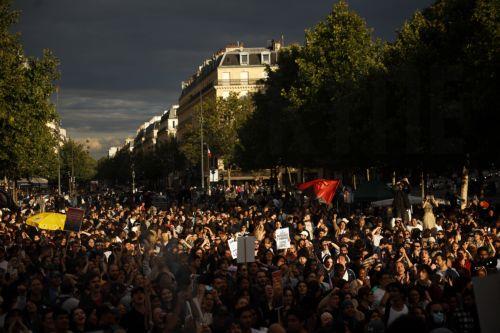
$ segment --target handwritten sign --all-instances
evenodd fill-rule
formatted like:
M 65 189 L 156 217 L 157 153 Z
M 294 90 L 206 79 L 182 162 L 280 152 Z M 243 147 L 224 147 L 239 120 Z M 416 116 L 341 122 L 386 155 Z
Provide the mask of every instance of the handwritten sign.
M 82 224 L 85 211 L 81 209 L 75 208 L 68 208 L 67 212 L 66 213 L 66 218 L 64 226 L 64 230 L 66 231 L 75 232 L 79 232 Z
M 237 250 L 237 241 L 233 238 L 232 238 L 228 240 L 228 243 L 230 250 L 232 258 L 235 259 L 237 258 L 238 251 Z
M 278 250 L 291 248 L 290 247 L 289 227 L 285 228 L 277 229 L 275 233 L 275 236 Z

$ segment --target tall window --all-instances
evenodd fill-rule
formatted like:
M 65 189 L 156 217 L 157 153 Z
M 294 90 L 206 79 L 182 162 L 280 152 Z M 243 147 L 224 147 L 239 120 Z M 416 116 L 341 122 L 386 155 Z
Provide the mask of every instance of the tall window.
M 264 64 L 270 64 L 270 53 L 268 52 L 264 52 L 262 53 L 261 54 L 261 63 Z
M 230 72 L 222 72 L 221 75 L 221 85 L 230 85 Z
M 240 65 L 248 65 L 249 63 L 249 54 L 247 53 L 240 53 Z
M 249 72 L 245 71 L 241 71 L 243 72 L 240 72 L 240 84 L 247 85 L 249 82 Z

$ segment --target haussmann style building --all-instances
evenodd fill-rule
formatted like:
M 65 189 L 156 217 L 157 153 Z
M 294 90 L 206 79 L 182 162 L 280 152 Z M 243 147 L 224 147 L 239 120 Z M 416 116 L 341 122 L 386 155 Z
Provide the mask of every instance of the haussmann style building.
M 281 43 L 273 41 L 266 47 L 245 47 L 241 44 L 228 46 L 217 52 L 209 59 L 205 60 L 189 80 L 182 83 L 182 91 L 179 100 L 179 106 L 177 113 L 179 124 L 177 131 L 177 136 L 180 142 L 188 129 L 190 124 L 195 125 L 196 120 L 194 116 L 199 108 L 200 102 L 221 97 L 226 99 L 232 92 L 242 96 L 256 92 L 264 87 L 264 81 L 267 77 L 266 66 L 276 67 L 277 58 Z

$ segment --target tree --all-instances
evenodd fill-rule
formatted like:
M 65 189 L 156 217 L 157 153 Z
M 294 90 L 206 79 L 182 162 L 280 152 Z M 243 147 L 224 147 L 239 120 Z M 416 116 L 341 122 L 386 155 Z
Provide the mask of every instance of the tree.
M 277 166 L 300 165 L 309 147 L 304 135 L 297 110 L 286 97 L 292 88 L 298 84 L 298 66 L 296 61 L 302 48 L 296 44 L 279 50 L 277 69 L 267 68 L 268 77 L 265 83 L 265 89 L 253 95 L 255 109 L 237 133 L 240 141 L 237 147 L 237 156 L 238 162 L 244 169 L 272 168 Z
M 294 86 L 287 96 L 299 112 L 299 122 L 304 125 L 304 131 L 310 141 L 309 154 L 305 156 L 316 166 L 339 166 L 337 162 L 341 158 L 350 154 L 349 137 L 349 118 L 357 109 L 357 104 L 348 103 L 344 102 L 357 91 L 368 75 L 383 68 L 381 43 L 373 40 L 371 30 L 366 26 L 366 22 L 356 13 L 350 10 L 345 1 L 341 1 L 334 5 L 332 11 L 326 18 L 311 29 L 306 31 L 306 42 L 297 60 L 298 68 L 298 85 Z
M 200 163 L 201 149 L 200 127 L 203 123 L 203 131 L 204 141 L 208 146 L 214 155 L 223 160 L 229 172 L 237 160 L 236 155 L 236 150 L 239 144 L 239 139 L 238 132 L 253 111 L 253 103 L 251 98 L 246 96 L 240 97 L 235 93 L 231 93 L 228 98 L 219 98 L 215 100 L 208 100 L 203 102 L 203 117 L 199 108 L 196 113 L 197 123 L 190 124 L 181 144 L 181 150 L 188 161 L 193 165 Z M 207 153 L 204 147 L 204 156 Z
M 61 174 L 64 176 L 74 175 L 76 182 L 84 183 L 93 179 L 96 174 L 97 163 L 85 149 L 83 144 L 73 141 L 71 139 L 64 143 L 60 150 L 61 170 Z
M 392 137 L 392 142 L 399 142 L 397 153 L 405 163 L 414 163 L 428 171 L 440 171 L 453 169 L 462 174 L 463 184 L 461 191 L 463 196 L 467 196 L 468 171 L 471 166 L 479 167 L 487 167 L 500 161 L 498 154 L 491 154 L 499 145 L 500 141 L 496 133 L 496 124 L 493 120 L 499 107 L 497 93 L 500 89 L 498 80 L 500 60 L 498 29 L 500 20 L 497 0 L 441 0 L 420 12 L 416 13 L 410 21 L 404 24 L 395 42 L 389 46 L 385 61 L 388 68 L 387 82 L 390 87 L 390 97 L 393 108 L 393 116 L 392 121 L 398 129 Z M 413 126 L 403 126 L 404 122 Z
M 0 1 L 0 70 L 0 168 L 3 176 L 16 179 L 29 176 L 47 176 L 54 172 L 57 160 L 55 155 L 56 139 L 54 133 L 47 127 L 47 123 L 56 122 L 58 118 L 54 105 L 50 101 L 50 96 L 55 90 L 54 82 L 59 76 L 57 69 L 58 62 L 50 52 L 45 50 L 41 59 L 25 56 L 17 34 L 12 34 L 9 29 L 17 21 L 18 13 L 12 11 L 10 1 Z
M 345 1 L 339 1 L 333 8 L 329 15 L 306 33 L 306 42 L 303 47 L 293 46 L 282 50 L 278 58 L 279 69 L 270 72 L 264 91 L 254 95 L 256 110 L 240 133 L 241 139 L 240 157 L 248 167 L 296 166 L 329 167 L 351 166 L 358 161 L 352 158 L 353 150 L 359 149 L 362 136 L 352 136 L 351 133 L 361 134 L 369 132 L 369 127 L 358 129 L 364 123 L 360 111 L 366 114 L 369 108 L 369 95 L 366 91 L 368 78 L 383 70 L 382 55 L 382 44 L 372 39 L 371 32 L 363 19 L 349 9 Z M 371 153 L 371 149 L 364 149 L 365 155 Z

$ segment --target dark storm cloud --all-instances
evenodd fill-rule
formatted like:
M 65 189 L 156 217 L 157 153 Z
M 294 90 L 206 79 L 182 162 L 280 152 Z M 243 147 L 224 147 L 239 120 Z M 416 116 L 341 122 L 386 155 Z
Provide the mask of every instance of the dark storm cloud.
M 244 1 L 228 0 L 205 1 L 151 0 L 144 1 L 128 0 L 15 0 L 14 6 L 22 11 L 20 24 L 15 29 L 21 32 L 26 54 L 38 56 L 43 48 L 52 49 L 61 62 L 61 90 L 59 108 L 63 123 L 72 137 L 118 142 L 128 135 L 133 135 L 140 123 L 161 112 L 177 102 L 181 81 L 189 77 L 203 60 L 228 43 L 240 41 L 249 46 L 264 46 L 268 40 L 284 35 L 286 43 L 303 41 L 304 31 L 326 16 L 334 2 L 315 0 L 304 1 L 292 0 L 248 0 Z M 368 25 L 372 27 L 376 36 L 388 40 L 393 39 L 397 28 L 416 10 L 429 4 L 431 0 L 377 0 L 354 0 L 349 2 L 351 7 L 367 20 Z M 94 154 L 101 154 L 106 147 L 102 148 Z

